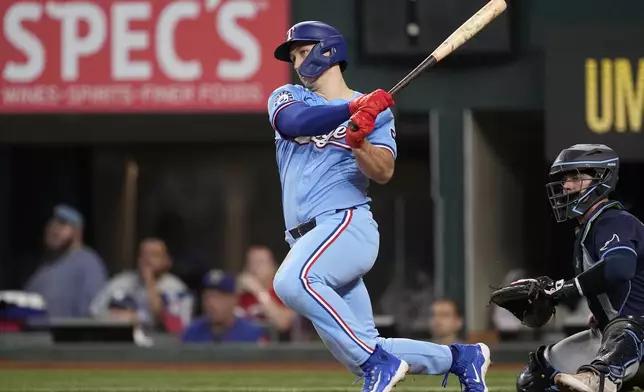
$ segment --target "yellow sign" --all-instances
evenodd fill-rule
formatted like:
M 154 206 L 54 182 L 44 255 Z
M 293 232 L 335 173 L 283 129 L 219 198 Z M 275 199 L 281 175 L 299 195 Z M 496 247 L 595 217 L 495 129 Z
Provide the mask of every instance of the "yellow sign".
M 586 124 L 591 131 L 597 134 L 602 134 L 614 131 L 619 133 L 630 132 L 638 133 L 642 131 L 642 120 L 644 116 L 644 57 L 634 61 L 627 58 L 605 58 L 599 59 L 587 58 L 585 64 L 586 116 Z

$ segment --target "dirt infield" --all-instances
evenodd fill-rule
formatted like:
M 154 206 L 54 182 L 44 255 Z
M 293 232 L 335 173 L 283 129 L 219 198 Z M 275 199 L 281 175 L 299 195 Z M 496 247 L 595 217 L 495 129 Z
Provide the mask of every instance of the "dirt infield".
M 15 369 L 22 370 L 41 369 L 64 370 L 84 369 L 101 370 L 166 370 L 197 371 L 314 371 L 346 371 L 344 367 L 337 363 L 331 362 L 268 362 L 224 363 L 156 363 L 124 362 L 75 362 L 7 361 L 0 361 L 0 370 Z M 501 363 L 503 364 L 494 364 L 490 367 L 490 371 L 519 371 L 524 364 Z

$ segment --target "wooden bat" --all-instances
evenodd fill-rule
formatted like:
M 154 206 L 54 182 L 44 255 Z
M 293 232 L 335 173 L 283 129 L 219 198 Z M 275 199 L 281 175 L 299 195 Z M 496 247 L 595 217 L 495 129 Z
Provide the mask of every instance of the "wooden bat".
M 450 54 L 469 40 L 479 32 L 499 15 L 506 11 L 507 5 L 505 0 L 491 0 L 457 29 L 439 46 L 415 68 L 404 77 L 393 87 L 388 91 L 392 96 L 396 94 L 406 87 L 424 71 L 433 66 Z M 348 127 L 353 131 L 357 131 L 358 127 L 351 120 Z

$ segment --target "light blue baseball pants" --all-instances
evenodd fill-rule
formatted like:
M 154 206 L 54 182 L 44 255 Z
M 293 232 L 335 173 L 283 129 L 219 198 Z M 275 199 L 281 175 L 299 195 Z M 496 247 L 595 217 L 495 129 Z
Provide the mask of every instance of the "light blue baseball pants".
M 316 218 L 317 226 L 296 241 L 290 240 L 291 250 L 277 272 L 274 281 L 274 289 L 282 301 L 296 312 L 310 320 L 321 338 L 334 357 L 356 375 L 362 375 L 360 367 L 369 357 L 377 344 L 390 353 L 408 362 L 411 373 L 438 375 L 447 373 L 452 363 L 452 355 L 449 347 L 426 342 L 394 338 L 380 338 L 374 323 L 370 297 L 362 278 L 374 265 L 379 250 L 379 234 L 377 224 L 367 206 L 354 209 L 327 213 Z

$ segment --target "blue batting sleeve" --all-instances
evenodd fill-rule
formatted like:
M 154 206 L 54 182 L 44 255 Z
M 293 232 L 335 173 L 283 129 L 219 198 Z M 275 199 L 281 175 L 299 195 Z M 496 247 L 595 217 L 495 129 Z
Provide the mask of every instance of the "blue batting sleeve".
M 270 121 L 273 128 L 279 135 L 291 138 L 303 136 L 316 136 L 326 134 L 337 127 L 341 124 L 349 119 L 350 115 L 349 107 L 348 103 L 340 105 L 327 105 L 311 106 L 305 103 L 302 98 L 302 92 L 295 86 L 287 85 L 279 88 L 274 91 L 269 98 L 268 107 Z
M 276 119 L 279 113 L 291 105 L 304 102 L 304 92 L 300 86 L 290 84 L 286 84 L 275 89 L 270 95 L 267 104 L 267 106 L 269 121 L 275 133 L 275 140 L 281 140 L 283 135 L 284 139 L 289 139 L 287 136 L 282 134 L 277 130 Z
M 389 108 L 377 117 L 374 131 L 367 136 L 367 140 L 373 145 L 379 147 L 389 150 L 396 159 L 397 155 L 397 145 L 395 140 L 396 134 L 394 116 Z
M 316 136 L 328 133 L 350 118 L 350 113 L 348 104 L 340 105 L 318 106 L 312 106 L 302 103 L 296 103 L 287 107 L 283 110 L 279 112 L 274 121 L 274 129 L 281 134 L 289 137 L 310 136 Z

